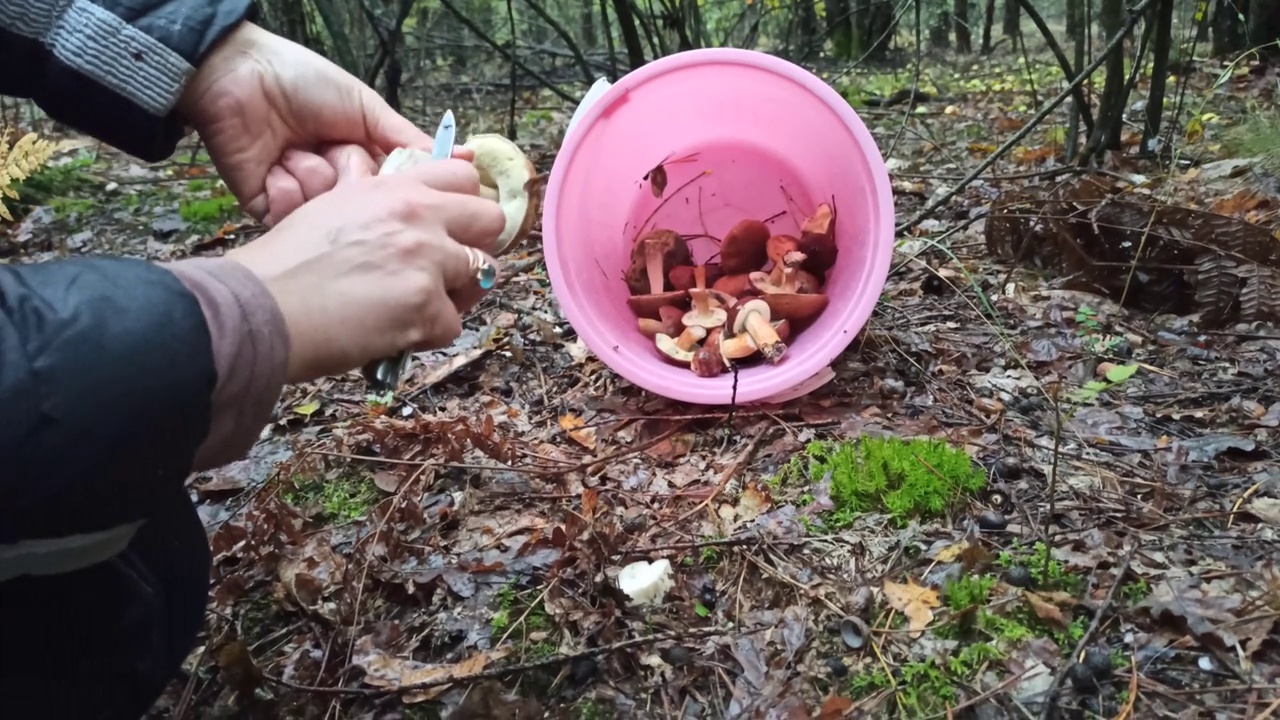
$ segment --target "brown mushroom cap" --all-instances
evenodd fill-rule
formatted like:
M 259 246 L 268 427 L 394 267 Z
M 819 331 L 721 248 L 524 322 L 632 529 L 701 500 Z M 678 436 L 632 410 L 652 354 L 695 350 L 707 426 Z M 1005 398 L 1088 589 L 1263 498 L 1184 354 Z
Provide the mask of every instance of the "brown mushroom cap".
M 720 351 L 720 339 L 722 332 L 722 328 L 715 328 L 710 331 L 701 347 L 695 352 L 690 364 L 691 370 L 700 377 L 716 377 L 727 369 Z
M 783 265 L 785 256 L 789 253 L 795 252 L 800 250 L 800 242 L 796 237 L 789 235 L 781 234 L 771 236 L 767 242 L 766 248 L 768 259 L 776 265 Z
M 737 274 L 759 269 L 765 264 L 768 258 L 766 246 L 771 233 L 767 225 L 757 220 L 747 219 L 739 222 L 727 232 L 720 246 L 720 264 L 726 274 Z
M 640 318 L 661 319 L 662 308 L 668 306 L 682 308 L 688 305 L 688 293 L 684 291 L 675 291 L 653 294 L 628 296 L 627 302 L 634 314 Z
M 836 213 L 833 204 L 821 203 L 814 212 L 801 226 L 800 249 L 807 257 L 802 265 L 803 269 L 820 277 L 835 264 L 838 250 L 834 235 L 836 220 Z
M 742 273 L 733 275 L 725 275 L 713 284 L 713 289 L 734 297 L 739 298 L 749 295 L 753 295 L 758 294 L 750 279 L 751 273 Z
M 825 309 L 828 303 L 828 297 L 824 294 L 815 293 L 811 294 L 771 294 L 762 296 L 761 300 L 770 306 L 771 316 L 774 320 L 787 320 L 796 325 L 802 325 L 815 318 Z
M 669 276 L 672 286 L 677 289 L 687 290 L 697 287 L 696 266 L 683 265 L 672 269 Z M 721 266 L 718 262 L 704 265 L 707 286 L 713 286 L 724 274 Z
M 677 233 L 671 230 L 657 229 L 638 239 L 632 248 L 630 265 L 626 274 L 626 281 L 633 294 L 654 294 L 661 293 L 670 286 L 667 279 L 672 269 L 680 265 L 691 265 L 692 259 L 687 242 Z

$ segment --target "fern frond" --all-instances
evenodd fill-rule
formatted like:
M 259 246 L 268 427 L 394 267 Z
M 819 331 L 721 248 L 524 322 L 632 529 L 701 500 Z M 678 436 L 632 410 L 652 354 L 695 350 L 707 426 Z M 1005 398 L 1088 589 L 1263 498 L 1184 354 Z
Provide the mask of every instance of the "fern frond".
M 42 139 L 34 132 L 28 133 L 10 145 L 11 128 L 0 124 L 0 219 L 12 222 L 14 218 L 1 198 L 20 199 L 13 185 L 23 181 L 45 166 L 52 157 L 57 147 L 55 143 Z

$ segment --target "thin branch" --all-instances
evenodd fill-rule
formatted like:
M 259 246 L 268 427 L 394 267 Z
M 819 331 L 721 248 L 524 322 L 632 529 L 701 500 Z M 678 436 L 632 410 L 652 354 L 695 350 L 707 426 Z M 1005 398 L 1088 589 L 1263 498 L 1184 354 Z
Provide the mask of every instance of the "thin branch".
M 1144 0 L 1131 10 L 1120 32 L 1116 33 L 1100 55 L 1076 77 L 1068 88 L 1063 91 L 1047 105 L 1022 128 L 956 185 L 924 208 L 909 220 L 897 226 L 896 233 L 905 232 L 943 206 L 991 167 L 1037 127 L 1052 112 L 1092 75 L 1114 52 L 1118 52 L 1131 31 L 1154 0 Z
M 580 99 L 572 96 L 546 77 L 530 68 L 518 59 L 514 52 L 500 44 L 468 17 L 450 0 L 439 0 L 440 4 L 453 15 L 469 30 L 491 47 L 496 50 L 516 66 L 567 103 L 576 105 Z M 514 47 L 514 37 L 512 43 Z

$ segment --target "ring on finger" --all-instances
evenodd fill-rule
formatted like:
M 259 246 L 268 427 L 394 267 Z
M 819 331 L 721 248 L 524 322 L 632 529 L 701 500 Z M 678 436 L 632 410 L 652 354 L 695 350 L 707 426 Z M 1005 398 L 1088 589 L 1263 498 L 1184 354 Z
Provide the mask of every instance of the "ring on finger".
M 483 254 L 476 249 L 468 247 L 466 249 L 468 256 L 470 269 L 474 272 L 477 282 L 481 289 L 488 290 L 495 286 L 497 277 L 497 268 L 487 260 Z

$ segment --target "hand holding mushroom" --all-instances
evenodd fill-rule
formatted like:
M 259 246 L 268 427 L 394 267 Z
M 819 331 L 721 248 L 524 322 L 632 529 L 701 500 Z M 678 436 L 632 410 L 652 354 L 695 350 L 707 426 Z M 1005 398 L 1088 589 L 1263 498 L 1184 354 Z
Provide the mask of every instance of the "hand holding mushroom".
M 506 219 L 505 225 L 493 248 L 481 248 L 496 256 L 514 247 L 527 236 L 538 216 L 541 196 L 540 177 L 531 161 L 517 145 L 506 137 L 496 134 L 479 134 L 468 138 L 460 147 L 473 153 L 472 163 L 480 176 L 480 195 L 498 203 Z M 398 148 L 390 154 L 384 163 L 381 172 L 385 173 L 403 167 L 431 161 L 429 153 L 413 148 Z
M 641 333 L 654 340 L 656 350 L 669 361 L 686 366 L 698 377 L 715 377 L 739 363 L 758 359 L 773 365 L 783 360 L 791 337 L 825 311 L 829 298 L 822 292 L 827 273 L 835 263 L 834 208 L 824 203 L 801 224 L 800 237 L 773 234 L 763 222 L 749 218 L 734 225 L 721 242 L 719 263 L 695 264 L 687 240 L 672 229 L 657 229 L 639 238 L 634 245 L 625 279 L 630 292 L 629 302 Z

